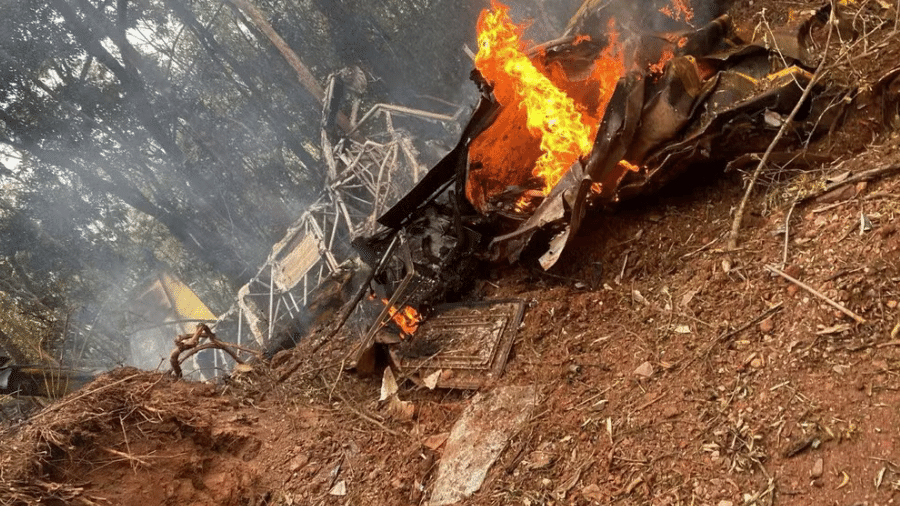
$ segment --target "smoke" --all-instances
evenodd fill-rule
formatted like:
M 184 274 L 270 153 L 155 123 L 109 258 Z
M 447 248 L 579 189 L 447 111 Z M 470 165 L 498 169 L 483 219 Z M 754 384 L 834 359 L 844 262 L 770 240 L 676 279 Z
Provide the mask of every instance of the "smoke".
M 126 363 L 153 370 L 171 349 L 171 340 L 180 331 L 142 298 L 149 279 L 170 269 L 217 314 L 233 305 L 237 288 L 254 276 L 286 229 L 324 192 L 325 168 L 318 125 L 322 107 L 297 84 L 296 76 L 264 37 L 231 9 L 180 0 L 144 3 L 114 2 L 95 7 L 52 1 L 35 8 L 33 2 L 14 0 L 0 25 L 0 181 L 5 189 L 3 215 L 22 212 L 22 220 L 5 220 L 3 256 L 27 274 L 3 273 L 9 285 L 30 286 L 30 300 L 43 303 L 59 325 L 68 360 L 107 367 Z M 369 82 L 358 106 L 359 115 L 378 101 L 465 118 L 478 93 L 468 79 L 473 63 L 464 48 L 477 52 L 475 28 L 478 15 L 490 2 L 399 0 L 374 4 L 365 0 L 314 0 L 300 3 L 277 0 L 265 6 L 273 28 L 296 50 L 321 84 L 328 75 L 357 66 Z M 668 2 L 590 2 L 582 17 L 572 20 L 580 1 L 509 0 L 515 19 L 531 22 L 526 35 L 536 42 L 553 39 L 578 22 L 587 30 L 603 30 L 607 17 L 616 16 L 621 25 L 655 31 L 684 25 L 659 12 Z M 425 163 L 433 163 L 459 133 L 455 126 L 396 116 L 394 126 L 411 134 Z M 695 26 L 720 13 L 721 3 L 710 1 L 694 6 Z M 352 117 L 351 103 L 345 102 L 341 112 Z

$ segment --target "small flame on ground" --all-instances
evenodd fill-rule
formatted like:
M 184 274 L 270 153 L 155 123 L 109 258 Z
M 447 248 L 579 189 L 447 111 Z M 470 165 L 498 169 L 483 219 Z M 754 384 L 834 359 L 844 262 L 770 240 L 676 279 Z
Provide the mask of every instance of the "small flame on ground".
M 389 305 L 388 311 L 391 318 L 400 328 L 403 334 L 410 336 L 415 333 L 421 320 L 420 314 L 413 308 L 409 306 L 405 306 L 400 310 L 389 304 L 389 300 L 385 299 L 381 299 L 385 305 Z

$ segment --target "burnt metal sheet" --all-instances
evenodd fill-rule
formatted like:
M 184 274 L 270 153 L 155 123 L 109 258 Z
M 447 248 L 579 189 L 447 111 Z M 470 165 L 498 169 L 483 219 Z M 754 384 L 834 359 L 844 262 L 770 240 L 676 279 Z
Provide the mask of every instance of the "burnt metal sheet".
M 441 388 L 478 389 L 491 383 L 499 377 L 505 366 L 519 326 L 523 318 L 525 303 L 521 300 L 500 300 L 466 303 L 447 304 L 437 307 L 431 317 L 420 325 L 415 335 L 391 347 L 390 351 L 392 360 L 399 370 L 417 382 L 427 383 L 426 378 L 437 378 L 430 386 Z
M 416 271 L 415 265 L 412 261 L 408 247 L 404 244 L 399 249 L 399 255 L 406 267 L 406 274 L 394 291 L 390 298 L 360 342 L 356 345 L 349 355 L 347 364 L 351 368 L 355 368 L 373 347 L 379 333 L 391 323 L 392 319 L 390 312 L 390 307 L 403 307 L 415 297 L 417 293 L 432 286 L 437 281 Z
M 422 180 L 381 217 L 376 221 L 380 224 L 393 229 L 399 229 L 413 219 L 417 213 L 449 188 L 454 182 L 456 177 L 467 167 L 470 142 L 489 127 L 495 120 L 500 110 L 500 106 L 493 94 L 491 87 L 476 69 L 470 77 L 480 89 L 481 97 L 456 146 L 433 168 L 424 176 Z

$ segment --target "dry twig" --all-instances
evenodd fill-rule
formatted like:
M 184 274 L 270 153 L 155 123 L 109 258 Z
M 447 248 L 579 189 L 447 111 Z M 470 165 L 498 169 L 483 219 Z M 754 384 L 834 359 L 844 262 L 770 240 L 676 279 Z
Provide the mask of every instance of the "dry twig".
M 782 124 L 778 132 L 767 148 L 751 176 L 743 197 L 735 214 L 730 231 L 727 246 L 729 250 L 737 249 L 737 242 L 741 224 L 748 203 L 756 182 L 778 143 L 793 123 L 794 119 L 817 83 L 824 75 L 823 69 L 828 56 L 827 49 L 830 44 L 833 30 L 833 24 L 829 22 L 829 30 L 825 45 L 826 51 L 797 103 Z
M 856 321 L 858 323 L 865 323 L 866 320 L 837 302 L 829 298 L 820 292 L 808 285 L 796 279 L 777 268 L 770 265 L 765 267 L 769 271 L 782 277 L 792 283 L 805 290 Z

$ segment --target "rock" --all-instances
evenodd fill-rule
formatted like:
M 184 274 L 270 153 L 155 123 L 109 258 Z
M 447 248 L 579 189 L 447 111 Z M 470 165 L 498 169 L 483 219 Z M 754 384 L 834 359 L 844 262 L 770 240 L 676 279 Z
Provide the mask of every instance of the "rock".
M 476 395 L 453 426 L 444 448 L 428 504 L 432 506 L 445 506 L 461 502 L 480 489 L 490 469 L 503 451 L 512 435 L 517 433 L 530 417 L 541 399 L 537 386 L 508 386 L 495 389 L 486 393 Z
M 648 361 L 643 363 L 634 370 L 634 375 L 644 378 L 650 378 L 654 372 L 652 364 Z
M 552 464 L 554 460 L 552 455 L 549 453 L 544 451 L 536 450 L 529 455 L 525 463 L 527 470 L 541 470 L 549 468 Z
M 299 454 L 290 461 L 289 468 L 290 472 L 292 473 L 296 472 L 308 464 L 309 460 L 308 456 L 305 454 Z
M 784 270 L 785 273 L 794 278 L 798 278 L 802 273 L 802 269 L 797 265 L 793 264 L 786 267 Z
M 600 488 L 597 484 L 592 484 L 583 488 L 581 493 L 584 498 L 588 500 L 600 502 L 603 500 L 602 490 Z
M 444 445 L 448 438 L 450 433 L 448 432 L 438 434 L 427 437 L 423 443 L 425 447 L 435 451 L 439 448 Z
M 771 333 L 774 328 L 774 323 L 772 317 L 769 317 L 760 322 L 759 327 L 760 331 L 764 333 Z
M 731 501 L 726 500 L 722 500 L 716 505 L 719 506 L 732 506 L 735 504 Z
M 810 473 L 811 479 L 816 480 L 822 477 L 824 473 L 824 462 L 822 458 L 817 458 Z

